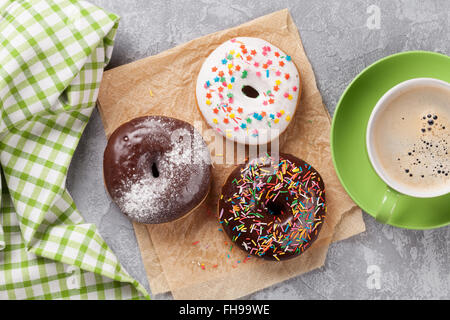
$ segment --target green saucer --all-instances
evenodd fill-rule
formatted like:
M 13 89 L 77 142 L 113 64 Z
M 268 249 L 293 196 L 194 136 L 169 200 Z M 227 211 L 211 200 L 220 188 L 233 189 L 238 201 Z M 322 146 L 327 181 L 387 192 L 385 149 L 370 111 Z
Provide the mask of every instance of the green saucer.
M 380 179 L 372 167 L 367 154 L 365 141 L 367 124 L 373 108 L 385 92 L 399 83 L 414 78 L 427 77 L 439 79 L 450 82 L 450 57 L 438 53 L 419 51 L 413 51 L 391 55 L 376 62 L 365 69 L 352 81 L 343 94 L 339 101 L 334 115 L 331 132 L 331 143 L 333 162 L 340 180 L 342 184 L 352 199 L 365 211 L 373 216 L 379 207 L 387 188 L 386 184 Z M 440 227 L 450 224 L 450 194 L 439 197 L 423 199 L 401 195 L 391 218 L 388 223 L 397 227 L 412 229 L 427 229 Z

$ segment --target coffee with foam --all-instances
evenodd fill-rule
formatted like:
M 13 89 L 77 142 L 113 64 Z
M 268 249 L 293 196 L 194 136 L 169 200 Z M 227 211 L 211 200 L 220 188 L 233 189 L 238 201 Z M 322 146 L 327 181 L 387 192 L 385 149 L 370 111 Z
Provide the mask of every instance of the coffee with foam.
M 392 181 L 406 189 L 421 193 L 425 191 L 438 193 L 442 190 L 448 190 L 450 183 L 450 89 L 441 88 L 423 85 L 418 87 L 410 88 L 393 99 L 381 110 L 374 124 L 373 131 L 373 143 L 375 155 L 384 172 Z

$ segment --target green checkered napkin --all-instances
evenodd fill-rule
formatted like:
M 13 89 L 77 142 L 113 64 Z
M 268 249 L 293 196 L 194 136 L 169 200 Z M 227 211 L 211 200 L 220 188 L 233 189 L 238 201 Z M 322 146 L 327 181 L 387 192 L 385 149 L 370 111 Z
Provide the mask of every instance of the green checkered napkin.
M 84 222 L 65 186 L 67 171 L 76 146 L 95 105 L 103 69 L 110 59 L 118 18 L 85 1 L 65 0 L 0 0 L 0 163 L 2 168 L 0 226 L 0 299 L 52 299 L 56 298 L 87 299 L 125 299 L 148 298 L 145 289 L 125 271 L 99 234 L 95 226 Z

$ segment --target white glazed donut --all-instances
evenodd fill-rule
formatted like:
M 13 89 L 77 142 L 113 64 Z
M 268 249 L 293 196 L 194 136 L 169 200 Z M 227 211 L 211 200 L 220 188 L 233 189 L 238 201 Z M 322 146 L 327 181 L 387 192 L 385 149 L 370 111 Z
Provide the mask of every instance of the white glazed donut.
M 224 136 L 239 143 L 253 145 L 269 143 L 278 137 L 288 126 L 296 110 L 301 90 L 299 72 L 291 58 L 278 48 L 264 40 L 258 38 L 238 37 L 225 42 L 212 52 L 202 65 L 197 81 L 196 90 L 197 102 L 200 110 L 208 124 Z

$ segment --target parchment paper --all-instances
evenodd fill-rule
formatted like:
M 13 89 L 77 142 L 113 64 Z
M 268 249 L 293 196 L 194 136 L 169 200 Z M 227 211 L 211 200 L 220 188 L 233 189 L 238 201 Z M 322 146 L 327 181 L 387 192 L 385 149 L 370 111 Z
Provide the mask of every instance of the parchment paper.
M 125 122 L 142 115 L 166 115 L 184 120 L 201 127 L 200 132 L 208 128 L 197 108 L 195 94 L 196 77 L 204 60 L 218 45 L 231 38 L 241 36 L 260 37 L 277 46 L 292 57 L 300 72 L 303 87 L 300 104 L 292 122 L 280 140 L 280 151 L 293 154 L 308 162 L 319 171 L 326 185 L 327 207 L 327 216 L 319 237 L 309 249 L 297 258 L 282 262 L 265 261 L 257 258 L 249 258 L 230 241 L 221 229 L 216 216 L 218 196 L 222 185 L 235 166 L 216 163 L 227 156 L 224 149 L 210 150 L 215 161 L 211 191 L 204 204 L 183 219 L 163 225 L 142 225 L 133 223 L 153 294 L 171 291 L 175 299 L 235 299 L 322 266 L 330 243 L 347 238 L 364 231 L 365 227 L 360 209 L 353 203 L 340 184 L 333 167 L 329 145 L 330 118 L 317 88 L 313 71 L 304 51 L 298 31 L 288 11 L 282 10 L 237 27 L 205 36 L 161 53 L 105 72 L 99 95 L 99 108 L 106 134 L 108 138 L 116 128 Z M 203 136 L 209 144 L 214 138 Z

